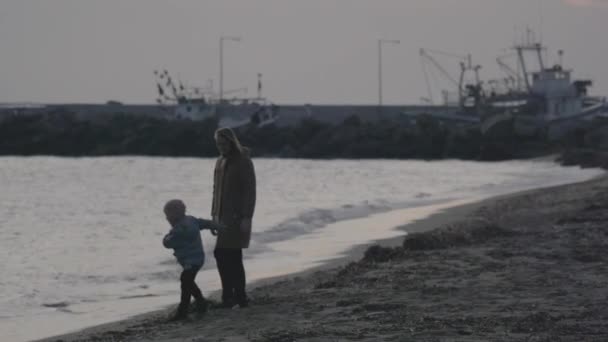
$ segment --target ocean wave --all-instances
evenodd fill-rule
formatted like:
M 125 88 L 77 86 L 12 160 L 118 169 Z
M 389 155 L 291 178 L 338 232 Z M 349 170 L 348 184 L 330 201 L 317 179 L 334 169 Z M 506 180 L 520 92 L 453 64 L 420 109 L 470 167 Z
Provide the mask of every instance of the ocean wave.
M 175 258 L 168 258 L 164 260 L 160 262 L 159 261 L 159 265 L 166 266 L 171 266 L 177 264 L 177 262 Z
M 178 267 L 168 270 L 161 271 L 142 274 L 138 275 L 137 280 L 140 281 L 144 280 L 153 282 L 160 281 L 174 281 L 180 277 L 181 270 Z
M 414 195 L 412 200 L 392 203 L 385 200 L 380 200 L 373 202 L 365 201 L 359 204 L 346 204 L 334 209 L 314 209 L 306 211 L 295 217 L 286 220 L 269 229 L 259 232 L 253 232 L 252 239 L 256 242 L 255 246 L 264 246 L 265 244 L 289 240 L 302 235 L 309 234 L 330 224 L 342 221 L 361 218 L 383 212 L 411 207 L 427 205 L 449 200 L 450 199 L 433 199 L 432 194 L 426 193 L 419 193 Z
M 50 303 L 43 303 L 42 305 L 43 307 L 52 308 L 65 308 L 69 306 L 70 304 L 69 302 L 63 301 L 62 302 Z
M 161 295 L 155 294 L 144 294 L 140 295 L 135 295 L 125 296 L 121 296 L 118 298 L 122 300 L 131 299 L 149 298 L 151 297 L 158 297 Z

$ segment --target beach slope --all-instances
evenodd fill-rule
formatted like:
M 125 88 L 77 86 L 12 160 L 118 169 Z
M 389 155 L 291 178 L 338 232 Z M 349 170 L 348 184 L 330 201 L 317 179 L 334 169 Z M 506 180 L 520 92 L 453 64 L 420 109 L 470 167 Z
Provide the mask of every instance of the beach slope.
M 448 220 L 431 231 L 409 234 L 401 247 L 373 247 L 367 250 L 362 260 L 337 268 L 289 278 L 252 290 L 252 306 L 246 309 L 212 309 L 204 316 L 180 323 L 165 323 L 166 312 L 160 312 L 44 341 L 316 341 L 608 341 L 608 228 L 608 176 L 587 182 L 533 191 L 483 202 L 464 219 Z

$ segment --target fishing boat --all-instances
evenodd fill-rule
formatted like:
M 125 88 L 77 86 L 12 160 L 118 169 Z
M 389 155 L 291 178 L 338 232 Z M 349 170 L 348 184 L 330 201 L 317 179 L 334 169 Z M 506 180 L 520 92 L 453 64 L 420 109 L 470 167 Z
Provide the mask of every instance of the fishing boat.
M 510 70 L 510 78 L 506 79 L 504 89 L 500 90 L 496 87 L 491 88 L 485 93 L 483 108 L 481 112 L 481 132 L 486 135 L 494 135 L 503 133 L 506 127 L 514 136 L 539 137 L 551 140 L 557 139 L 580 126 L 584 125 L 597 116 L 604 116 L 608 111 L 606 98 L 602 97 L 589 96 L 588 92 L 593 83 L 591 80 L 572 80 L 573 71 L 563 67 L 563 50 L 558 52 L 560 62 L 548 67 L 544 57 L 546 49 L 540 42 L 516 45 L 513 49 L 517 58 L 519 72 L 507 67 L 500 57 L 496 60 L 505 69 Z M 538 69 L 530 72 L 530 62 L 526 57 L 531 53 L 537 61 Z
M 505 78 L 482 81 L 479 75 L 480 66 L 472 64 L 470 56 L 460 57 L 460 78 L 451 77 L 447 70 L 440 65 L 427 50 L 421 50 L 421 56 L 433 66 L 456 87 L 455 95 L 447 91 L 443 92 L 445 112 L 433 115 L 437 120 L 457 122 L 477 126 L 483 135 L 489 138 L 523 137 L 555 140 L 582 126 L 588 125 L 595 117 L 608 116 L 608 104 L 605 97 L 589 96 L 589 89 L 594 83 L 590 80 L 572 80 L 573 71 L 563 67 L 563 50 L 558 52 L 559 61 L 555 65 L 548 66 L 545 60 L 546 47 L 533 40 L 533 35 L 529 31 L 526 41 L 513 47 L 511 52 L 495 59 L 499 66 L 506 74 Z M 515 57 L 516 66 L 511 66 L 505 59 L 509 57 Z M 430 94 L 429 78 L 425 67 L 425 76 Z M 532 70 L 532 64 L 537 64 L 537 70 Z M 531 54 L 536 63 L 530 61 Z M 468 75 L 474 75 L 466 81 Z
M 169 119 L 200 121 L 215 118 L 220 127 L 236 128 L 247 125 L 254 125 L 260 127 L 275 123 L 279 116 L 277 107 L 261 95 L 262 84 L 260 75 L 258 75 L 258 97 L 248 98 L 241 95 L 247 93 L 247 88 L 224 91 L 222 95 L 233 95 L 229 97 L 220 99 L 213 91 L 212 82 L 204 87 L 197 87 L 187 86 L 180 80 L 175 80 L 166 69 L 162 71 L 154 71 L 158 94 L 157 103 L 167 109 Z

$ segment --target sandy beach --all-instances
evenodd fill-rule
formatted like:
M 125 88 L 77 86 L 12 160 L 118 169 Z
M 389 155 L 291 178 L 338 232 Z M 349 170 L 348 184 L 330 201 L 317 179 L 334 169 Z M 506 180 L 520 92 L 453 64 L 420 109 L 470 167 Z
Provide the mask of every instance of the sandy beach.
M 608 233 L 604 226 L 608 220 L 608 177 L 603 176 L 588 182 L 526 192 L 451 209 L 399 228 L 410 233 L 407 237 L 381 241 L 379 246 L 368 249 L 355 248 L 348 257 L 320 269 L 261 283 L 251 291 L 252 303 L 248 309 L 211 309 L 203 318 L 192 315 L 189 321 L 178 323 L 165 323 L 169 310 L 156 312 L 62 336 L 50 338 L 43 341 L 313 341 L 608 341 L 608 287 L 607 249 Z

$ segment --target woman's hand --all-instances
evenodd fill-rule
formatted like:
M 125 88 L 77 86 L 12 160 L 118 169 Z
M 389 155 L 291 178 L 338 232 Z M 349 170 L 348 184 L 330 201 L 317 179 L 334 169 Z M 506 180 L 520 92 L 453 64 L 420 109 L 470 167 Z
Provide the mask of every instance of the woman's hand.
M 216 222 L 213 222 L 213 224 L 210 228 L 212 235 L 217 236 L 218 232 L 218 231 L 227 229 L 228 228 L 224 225 L 220 224 Z

